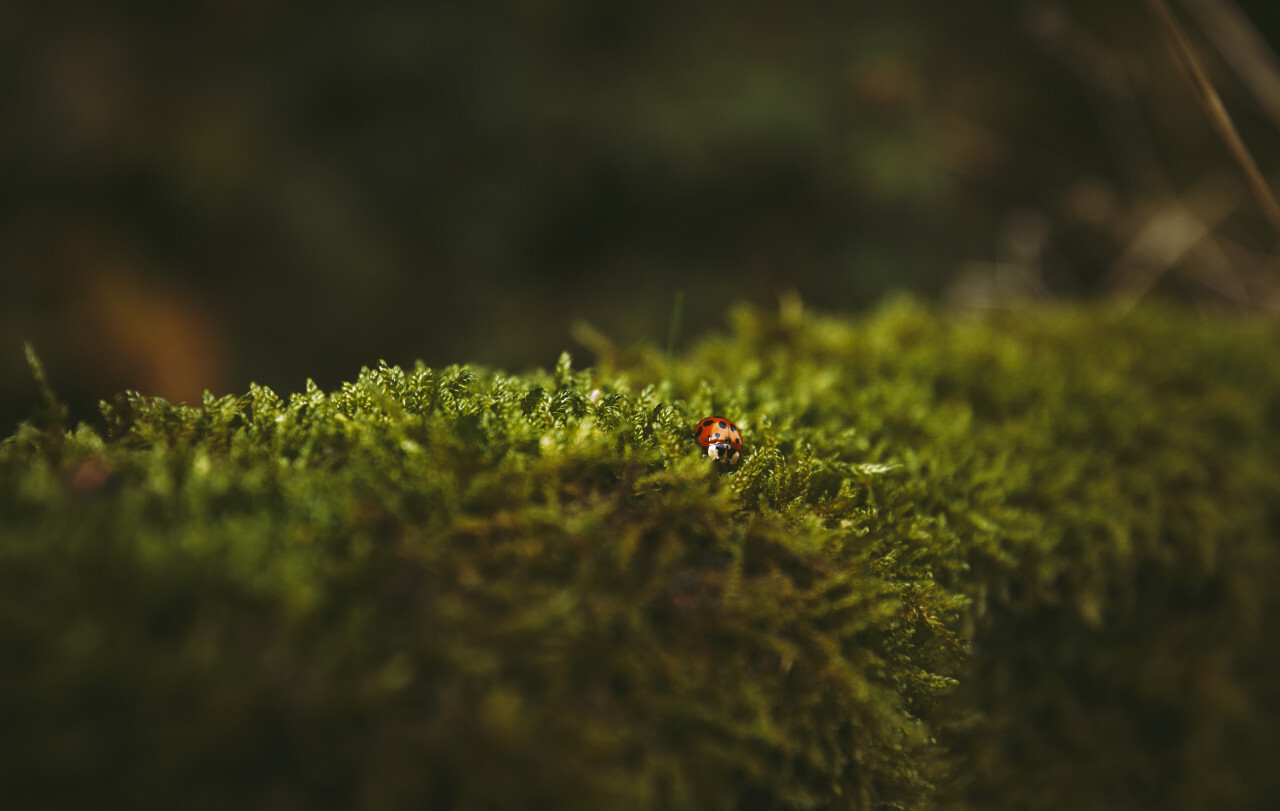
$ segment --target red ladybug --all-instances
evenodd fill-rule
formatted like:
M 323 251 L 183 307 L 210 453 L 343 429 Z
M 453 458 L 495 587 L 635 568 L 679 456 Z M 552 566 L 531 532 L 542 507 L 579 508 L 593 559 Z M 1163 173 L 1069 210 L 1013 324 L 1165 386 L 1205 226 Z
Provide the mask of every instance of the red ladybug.
M 743 449 L 740 430 L 733 422 L 725 418 L 713 416 L 699 421 L 695 427 L 694 437 L 700 446 L 707 448 L 708 455 L 719 463 L 732 465 L 737 462 Z

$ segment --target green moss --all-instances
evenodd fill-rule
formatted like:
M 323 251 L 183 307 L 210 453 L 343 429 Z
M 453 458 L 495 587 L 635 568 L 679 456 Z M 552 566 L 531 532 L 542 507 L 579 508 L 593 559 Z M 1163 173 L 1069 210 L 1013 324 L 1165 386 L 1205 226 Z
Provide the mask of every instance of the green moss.
M 486 809 L 1268 808 L 1277 802 L 1278 656 L 1265 632 L 1280 616 L 1274 585 L 1280 572 L 1280 333 L 1270 325 L 1212 322 L 1179 313 L 1071 309 L 954 320 L 902 303 L 860 322 L 816 318 L 788 302 L 776 316 L 738 309 L 732 331 L 673 360 L 651 347 L 620 352 L 597 339 L 598 367 L 511 375 L 476 368 L 374 367 L 330 394 L 312 385 L 284 399 L 264 387 L 186 407 L 128 393 L 103 406 L 105 430 L 66 429 L 54 397 L 0 449 L 0 764 L 8 794 L 26 807 L 282 807 Z M 749 451 L 735 470 L 716 468 L 689 439 L 694 420 L 724 413 L 742 426 Z

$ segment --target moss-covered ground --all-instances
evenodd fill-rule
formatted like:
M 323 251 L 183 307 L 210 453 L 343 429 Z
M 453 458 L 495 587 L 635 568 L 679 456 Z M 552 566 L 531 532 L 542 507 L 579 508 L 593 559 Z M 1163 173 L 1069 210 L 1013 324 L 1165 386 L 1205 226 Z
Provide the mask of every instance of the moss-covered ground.
M 591 339 L 596 364 L 515 375 L 477 368 L 373 367 L 331 393 L 310 385 L 287 397 L 262 387 L 186 407 L 127 393 L 104 405 L 101 424 L 68 426 L 54 395 L 0 447 L 0 780 L 7 808 L 366 809 L 1267 809 L 1280 807 L 1280 652 L 1280 328 L 1159 310 L 1057 309 L 962 319 L 899 303 L 858 321 L 820 318 L 788 303 L 777 313 L 736 310 L 731 331 L 674 358 Z M 717 467 L 691 440 L 693 422 L 714 413 L 737 421 L 747 449 L 736 468 Z

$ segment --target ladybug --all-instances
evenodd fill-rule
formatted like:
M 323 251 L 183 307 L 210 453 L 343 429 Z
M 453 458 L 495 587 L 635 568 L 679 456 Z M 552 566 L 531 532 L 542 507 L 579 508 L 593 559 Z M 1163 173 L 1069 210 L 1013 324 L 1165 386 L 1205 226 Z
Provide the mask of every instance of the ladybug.
M 694 437 L 700 446 L 705 447 L 709 456 L 722 464 L 732 465 L 737 462 L 743 449 L 740 430 L 733 422 L 725 418 L 713 416 L 699 421 L 695 427 Z

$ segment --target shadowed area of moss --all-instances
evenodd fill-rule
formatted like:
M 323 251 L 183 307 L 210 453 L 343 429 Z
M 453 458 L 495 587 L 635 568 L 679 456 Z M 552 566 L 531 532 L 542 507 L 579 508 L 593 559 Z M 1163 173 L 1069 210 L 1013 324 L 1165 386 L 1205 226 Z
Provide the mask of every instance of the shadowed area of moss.
M 1159 312 L 1043 311 L 960 322 L 902 303 L 860 322 L 818 318 L 789 302 L 776 314 L 736 310 L 732 331 L 670 362 L 651 349 L 619 351 L 596 337 L 597 367 L 511 375 L 473 368 L 374 368 L 329 394 L 311 385 L 285 399 L 262 387 L 190 408 L 128 394 L 104 405 L 105 429 L 65 428 L 55 398 L 0 448 L 0 767 L 8 795 L 27 807 L 567 809 L 1266 808 L 1275 805 L 1280 658 L 1266 632 L 1280 616 L 1274 585 L 1280 572 L 1280 343 L 1276 329 Z M 747 453 L 735 470 L 718 469 L 690 439 L 692 423 L 712 412 L 732 417 L 743 430 Z

